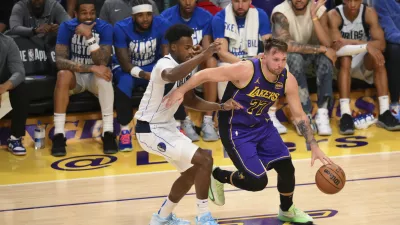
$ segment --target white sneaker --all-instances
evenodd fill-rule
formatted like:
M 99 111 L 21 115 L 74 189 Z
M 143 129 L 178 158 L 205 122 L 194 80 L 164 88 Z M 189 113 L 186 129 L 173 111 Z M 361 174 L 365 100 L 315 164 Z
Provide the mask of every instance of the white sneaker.
M 274 112 L 268 112 L 268 114 L 276 129 L 278 130 L 279 134 L 283 134 L 287 133 L 287 128 L 283 125 L 282 125 L 276 116 L 276 113 Z
M 332 135 L 332 130 L 330 126 L 329 112 L 328 109 L 322 108 L 319 108 L 315 117 L 315 121 L 317 126 L 318 131 L 318 135 L 324 136 L 328 136 Z
M 154 213 L 149 224 L 150 225 L 189 225 L 191 224 L 190 221 L 184 220 L 177 217 L 176 216 L 176 215 L 171 213 L 168 217 L 164 218 L 162 218 L 159 214 L 155 213 Z

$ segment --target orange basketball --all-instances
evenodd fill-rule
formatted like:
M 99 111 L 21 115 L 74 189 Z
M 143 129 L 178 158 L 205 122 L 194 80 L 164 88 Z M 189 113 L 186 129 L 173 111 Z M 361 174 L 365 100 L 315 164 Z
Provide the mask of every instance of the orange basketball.
M 344 171 L 338 165 L 334 164 L 327 164 L 329 165 L 324 165 L 320 167 L 316 174 L 315 179 L 316 184 L 320 191 L 321 191 L 326 194 L 335 194 L 342 190 L 344 186 L 346 181 L 346 177 Z

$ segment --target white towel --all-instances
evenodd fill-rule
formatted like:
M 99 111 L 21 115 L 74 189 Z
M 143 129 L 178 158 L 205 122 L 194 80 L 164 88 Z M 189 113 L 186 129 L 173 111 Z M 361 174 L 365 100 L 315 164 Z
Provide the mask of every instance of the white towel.
M 9 97 L 9 92 L 7 91 L 1 95 L 0 106 L 0 119 L 4 117 L 6 114 L 12 110 L 12 108 Z
M 248 53 L 248 56 L 256 56 L 258 51 L 259 31 L 259 21 L 258 10 L 255 8 L 249 8 L 249 11 L 247 12 L 245 24 L 245 37 L 240 37 L 235 17 L 231 3 L 225 9 L 225 29 L 224 33 L 225 37 L 230 38 L 229 43 L 232 47 L 236 48 L 240 48 Z

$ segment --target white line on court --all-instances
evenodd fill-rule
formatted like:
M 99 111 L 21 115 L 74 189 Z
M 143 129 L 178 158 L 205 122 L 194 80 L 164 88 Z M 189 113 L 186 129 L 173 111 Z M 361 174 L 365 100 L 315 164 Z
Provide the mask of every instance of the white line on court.
M 176 170 L 162 170 L 164 171 L 143 172 L 142 173 L 126 174 L 111 175 L 101 176 L 82 178 L 65 179 L 37 182 L 22 183 L 14 184 L 0 185 L 0 188 L 3 187 L 18 186 L 36 184 L 54 183 L 59 182 L 65 182 L 76 181 L 87 180 L 102 179 L 118 177 L 133 176 L 149 174 L 169 173 L 172 172 L 178 173 L 177 172 Z M 363 156 L 385 155 L 388 154 L 399 154 L 400 150 L 396 151 L 384 152 L 369 153 L 361 154 L 355 154 L 349 155 L 335 156 L 329 157 L 333 159 L 338 158 L 347 158 Z M 310 158 L 306 158 L 308 159 L 296 159 L 292 160 L 295 162 L 300 161 L 307 161 L 312 159 Z M 232 165 L 224 166 L 219 166 L 222 168 L 226 168 L 233 167 L 233 163 Z

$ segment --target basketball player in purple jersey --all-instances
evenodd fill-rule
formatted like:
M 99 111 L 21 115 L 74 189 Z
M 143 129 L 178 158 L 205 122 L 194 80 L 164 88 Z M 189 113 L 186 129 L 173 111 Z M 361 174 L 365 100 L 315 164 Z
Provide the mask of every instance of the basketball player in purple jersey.
M 278 190 L 280 194 L 280 207 L 278 217 L 281 221 L 299 223 L 310 223 L 314 220 L 308 215 L 294 206 L 292 199 L 295 185 L 294 168 L 289 151 L 270 119 L 268 113 L 268 108 L 274 104 L 280 96 L 285 95 L 295 122 L 311 148 L 312 154 L 311 166 L 317 158 L 325 164 L 333 163 L 320 149 L 315 139 L 307 116 L 302 108 L 298 92 L 298 85 L 294 76 L 285 69 L 288 45 L 277 39 L 270 38 L 265 41 L 263 59 L 252 59 L 235 63 L 228 66 L 208 69 L 199 72 L 193 76 L 183 85 L 164 98 L 167 106 L 183 99 L 184 94 L 204 82 L 218 82 L 229 81 L 223 97 L 222 102 L 232 99 L 241 104 L 241 109 L 219 112 L 219 129 L 223 145 L 229 156 L 238 170 L 234 172 L 223 170 L 217 167 L 213 170 L 211 187 L 209 193 L 209 198 L 218 205 L 223 205 L 225 201 L 223 190 L 223 184 L 228 183 L 240 189 L 251 191 L 260 191 L 264 189 L 268 182 L 266 170 L 275 169 L 278 174 Z

